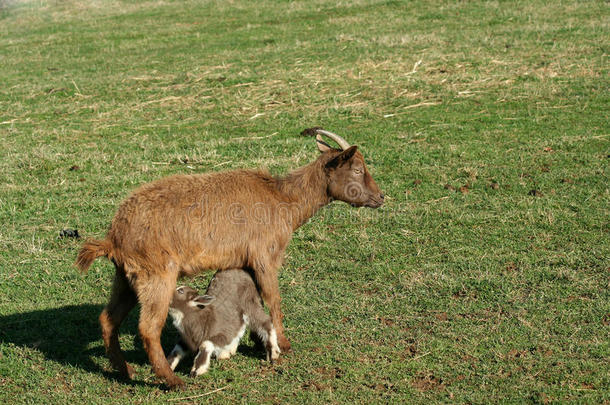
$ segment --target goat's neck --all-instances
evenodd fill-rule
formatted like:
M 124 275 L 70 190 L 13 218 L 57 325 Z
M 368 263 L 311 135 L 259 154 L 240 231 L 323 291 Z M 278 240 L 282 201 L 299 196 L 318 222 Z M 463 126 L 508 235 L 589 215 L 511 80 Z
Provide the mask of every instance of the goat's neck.
M 318 159 L 310 164 L 294 171 L 285 176 L 276 179 L 278 191 L 284 196 L 288 204 L 289 218 L 285 218 L 292 226 L 293 230 L 298 228 L 316 213 L 319 209 L 328 204 L 331 200 L 327 192 L 328 182 L 322 159 Z

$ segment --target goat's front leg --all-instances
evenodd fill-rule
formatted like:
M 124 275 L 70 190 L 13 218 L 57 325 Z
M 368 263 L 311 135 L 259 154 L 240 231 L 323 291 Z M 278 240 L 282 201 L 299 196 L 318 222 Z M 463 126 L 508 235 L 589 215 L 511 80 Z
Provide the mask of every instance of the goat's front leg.
M 284 330 L 282 321 L 283 317 L 283 314 L 281 310 L 281 300 L 279 290 L 279 284 L 277 274 L 278 267 L 270 267 L 254 268 L 258 285 L 261 291 L 262 298 L 267 305 L 269 309 L 273 325 L 277 334 L 277 342 L 282 352 L 285 353 L 291 351 L 291 347 L 290 343 L 284 334 Z

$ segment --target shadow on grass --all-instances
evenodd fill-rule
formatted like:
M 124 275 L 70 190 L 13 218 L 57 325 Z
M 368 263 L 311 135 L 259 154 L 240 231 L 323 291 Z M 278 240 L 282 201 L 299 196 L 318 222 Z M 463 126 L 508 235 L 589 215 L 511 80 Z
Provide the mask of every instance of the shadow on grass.
M 0 342 L 26 348 L 38 350 L 48 359 L 59 363 L 78 367 L 89 372 L 99 373 L 110 379 L 133 385 L 148 385 L 155 386 L 158 384 L 144 382 L 136 375 L 135 380 L 124 379 L 118 372 L 109 371 L 110 365 L 105 355 L 98 318 L 104 305 L 84 304 L 0 316 Z M 122 336 L 129 334 L 134 336 L 134 350 L 123 350 L 127 363 L 148 366 L 148 359 L 139 338 L 137 325 L 138 311 L 134 309 L 121 326 L 120 332 Z M 166 325 L 162 335 L 162 345 L 167 354 L 178 340 L 178 335 L 173 327 Z M 260 358 L 266 356 L 262 346 L 255 345 L 251 347 L 241 344 L 238 350 L 241 354 L 249 357 Z M 179 369 L 189 370 L 192 365 L 192 359 L 190 355 L 181 362 Z M 93 357 L 103 357 L 105 363 L 101 366 L 94 361 Z
M 63 364 L 79 367 L 86 371 L 103 374 L 106 378 L 134 385 L 150 385 L 137 379 L 129 380 L 122 378 L 118 372 L 106 370 L 111 368 L 106 358 L 107 366 L 97 364 L 92 358 L 97 357 L 106 357 L 101 338 L 101 333 L 98 321 L 98 317 L 104 305 L 84 304 L 13 314 L 0 317 L 0 342 L 33 349 L 40 351 L 48 359 Z M 137 338 L 136 349 L 124 351 L 126 359 L 129 363 L 142 365 L 147 364 L 147 357 Z M 133 311 L 121 327 L 121 334 L 131 334 L 137 336 L 137 311 Z

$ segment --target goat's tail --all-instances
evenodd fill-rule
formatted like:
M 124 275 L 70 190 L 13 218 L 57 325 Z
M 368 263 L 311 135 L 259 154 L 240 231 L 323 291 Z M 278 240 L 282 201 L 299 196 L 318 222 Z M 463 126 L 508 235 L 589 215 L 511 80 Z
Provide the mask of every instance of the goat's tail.
M 101 256 L 108 256 L 111 251 L 112 246 L 110 240 L 90 240 L 85 242 L 77 257 L 75 264 L 81 272 L 86 272 L 91 265 L 93 261 L 97 258 Z

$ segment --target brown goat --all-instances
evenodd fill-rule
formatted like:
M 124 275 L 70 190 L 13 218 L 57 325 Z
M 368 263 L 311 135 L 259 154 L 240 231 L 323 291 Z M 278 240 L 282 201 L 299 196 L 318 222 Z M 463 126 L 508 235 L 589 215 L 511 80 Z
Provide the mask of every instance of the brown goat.
M 205 295 L 201 295 L 191 287 L 185 286 L 178 287 L 174 292 L 169 309 L 169 313 L 175 326 L 180 333 L 181 338 L 167 358 L 173 371 L 187 351 L 197 352 L 191 372 L 192 377 L 205 373 L 208 369 L 212 354 L 219 359 L 226 359 L 235 353 L 247 326 L 258 337 L 265 347 L 268 361 L 272 361 L 278 358 L 280 351 L 277 342 L 277 335 L 270 318 L 264 311 L 261 299 L 251 276 L 242 269 L 231 269 L 217 272 L 211 281 Z
M 334 198 L 357 206 L 380 207 L 383 203 L 383 195 L 367 169 L 362 155 L 338 135 L 319 129 L 315 129 L 318 148 L 321 153 L 317 160 L 282 177 L 274 177 L 264 170 L 241 170 L 195 175 L 180 175 L 162 179 L 145 185 L 133 192 L 120 206 L 104 240 L 92 240 L 85 243 L 78 255 L 76 265 L 85 272 L 97 257 L 105 256 L 115 264 L 116 272 L 111 298 L 99 317 L 106 351 L 113 365 L 125 376 L 132 377 L 134 371 L 126 362 L 120 348 L 118 337 L 118 327 L 138 301 L 141 305 L 139 331 L 154 372 L 172 388 L 184 384 L 170 368 L 159 342 L 178 277 L 204 270 L 240 268 L 252 270 L 264 301 L 268 305 L 281 350 L 288 353 L 291 345 L 284 335 L 277 272 L 283 261 L 285 251 L 294 231 Z M 322 140 L 322 134 L 338 142 L 342 149 L 334 149 Z

